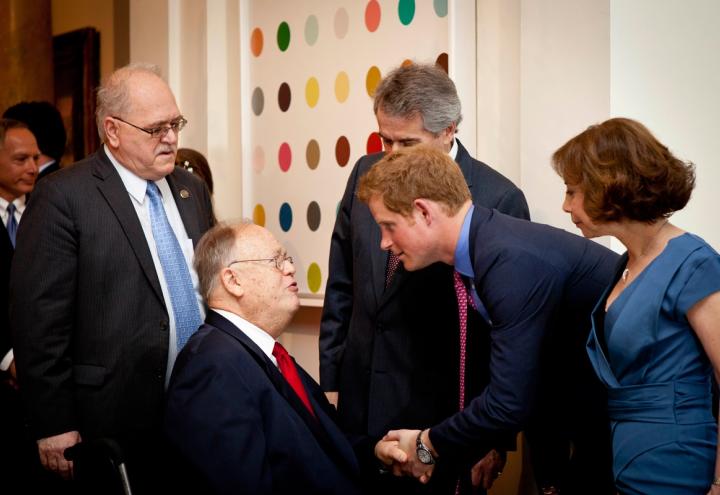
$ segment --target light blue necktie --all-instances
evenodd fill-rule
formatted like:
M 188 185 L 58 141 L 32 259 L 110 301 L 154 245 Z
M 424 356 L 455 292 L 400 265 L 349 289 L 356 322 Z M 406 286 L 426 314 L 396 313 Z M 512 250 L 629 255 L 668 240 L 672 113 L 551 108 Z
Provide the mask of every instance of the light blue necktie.
M 148 181 L 147 191 L 151 224 L 156 247 L 169 292 L 176 325 L 177 347 L 179 352 L 192 334 L 196 331 L 202 322 L 194 288 L 187 264 L 179 243 L 166 216 L 159 190 L 154 182 Z
M 16 220 L 15 215 L 16 208 L 14 204 L 10 202 L 7 207 L 8 218 L 6 226 L 9 237 L 13 247 L 14 248 L 16 244 L 16 236 L 18 224 Z

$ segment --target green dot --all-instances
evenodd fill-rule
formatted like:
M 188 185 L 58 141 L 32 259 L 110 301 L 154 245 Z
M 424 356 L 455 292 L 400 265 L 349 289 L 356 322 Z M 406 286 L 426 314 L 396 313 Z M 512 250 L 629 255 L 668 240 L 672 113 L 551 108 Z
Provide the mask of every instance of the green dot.
M 400 0 L 398 4 L 398 13 L 400 21 L 404 25 L 409 25 L 412 21 L 414 17 L 415 11 L 415 0 Z
M 289 45 L 290 41 L 290 29 L 288 23 L 283 21 L 278 28 L 277 34 L 277 38 L 278 46 L 281 51 L 286 51 Z M 413 8 L 414 11 L 414 5 Z
M 322 280 L 320 268 L 318 264 L 313 262 L 309 266 L 307 274 L 308 286 L 311 292 L 316 293 L 319 291 L 321 284 Z

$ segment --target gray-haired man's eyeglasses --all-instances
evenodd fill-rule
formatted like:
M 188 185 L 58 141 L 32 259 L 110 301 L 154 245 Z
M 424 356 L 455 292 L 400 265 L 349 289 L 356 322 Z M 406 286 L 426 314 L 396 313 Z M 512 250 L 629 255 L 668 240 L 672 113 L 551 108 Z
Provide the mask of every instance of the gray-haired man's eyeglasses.
M 172 121 L 167 125 L 155 127 L 149 129 L 138 126 L 116 116 L 111 116 L 111 118 L 118 120 L 139 130 L 148 134 L 155 139 L 163 139 L 171 129 L 176 135 L 184 128 L 188 121 L 184 117 L 180 117 Z
M 260 259 L 235 260 L 231 262 L 227 265 L 228 268 L 232 265 L 236 263 L 247 262 L 274 262 L 276 268 L 281 271 L 283 270 L 286 261 L 293 265 L 294 261 L 292 256 L 289 256 L 280 254 L 272 258 Z

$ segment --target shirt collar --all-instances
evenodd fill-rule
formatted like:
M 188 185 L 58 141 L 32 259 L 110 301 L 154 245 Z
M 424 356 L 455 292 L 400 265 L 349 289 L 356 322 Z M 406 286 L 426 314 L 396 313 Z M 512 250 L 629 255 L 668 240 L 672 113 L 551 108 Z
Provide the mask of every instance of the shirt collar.
M 455 270 L 466 277 L 475 278 L 469 251 L 469 235 L 471 219 L 474 209 L 474 205 L 471 204 L 464 219 L 455 252 Z
M 148 181 L 137 176 L 121 164 L 114 156 L 105 144 L 104 149 L 106 154 L 117 171 L 127 191 L 138 203 L 143 204 L 147 189 Z
M 50 160 L 43 164 L 38 166 L 38 173 L 42 172 L 44 170 L 56 162 L 56 160 L 52 159 L 50 159 Z
M 457 139 L 453 139 L 453 143 L 449 152 L 449 156 L 454 160 L 456 160 L 458 151 L 459 150 L 458 143 Z
M 23 213 L 26 205 L 26 195 L 22 195 L 14 199 L 12 202 L 15 206 L 16 210 L 21 214 Z M 0 196 L 0 211 L 6 212 L 10 202 L 1 197 Z
M 277 360 L 272 354 L 275 344 L 275 339 L 269 334 L 249 321 L 238 315 L 228 311 L 215 308 L 210 308 L 227 319 L 240 330 L 257 345 L 268 358 L 277 366 Z

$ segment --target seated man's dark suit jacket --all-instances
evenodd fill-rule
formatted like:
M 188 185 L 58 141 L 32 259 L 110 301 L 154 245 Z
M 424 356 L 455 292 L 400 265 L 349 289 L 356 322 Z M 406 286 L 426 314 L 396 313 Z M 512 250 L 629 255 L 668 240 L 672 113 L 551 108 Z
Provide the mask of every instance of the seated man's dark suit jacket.
M 519 220 L 476 205 L 470 223 L 469 244 L 470 256 L 474 274 L 474 286 L 492 321 L 489 384 L 463 411 L 432 427 L 430 431 L 430 438 L 441 459 L 473 450 L 475 443 L 500 430 L 521 430 L 528 422 L 538 397 L 543 369 L 543 346 L 550 342 L 589 334 L 590 312 L 611 280 L 618 255 L 597 243 L 550 226 Z M 548 384 L 560 391 L 575 380 L 580 369 L 568 369 L 562 383 Z M 599 417 L 603 416 L 605 397 L 601 394 L 586 397 L 596 403 Z M 587 404 L 569 404 L 568 406 L 588 410 Z M 557 409 L 558 416 L 567 414 L 564 404 Z
M 37 183 L 19 226 L 11 277 L 11 319 L 17 368 L 29 421 L 35 438 L 42 438 L 78 429 L 84 441 L 104 436 L 116 439 L 125 451 L 136 491 L 140 491 L 144 481 L 161 477 L 161 460 L 153 447 L 160 444 L 169 337 L 169 318 L 150 250 L 131 199 L 120 177 L 104 151 L 100 149 L 88 158 L 49 175 Z M 177 166 L 166 178 L 189 238 L 195 243 L 211 225 L 212 211 L 209 193 L 201 180 Z
M 316 383 L 301 367 L 297 366 L 317 418 L 311 415 L 277 368 L 255 343 L 226 318 L 211 310 L 204 325 L 191 338 L 177 359 L 169 389 L 165 425 L 166 434 L 181 453 L 205 478 L 215 492 L 225 494 L 358 494 L 358 467 L 352 448 L 334 421 L 335 412 Z
M 457 302 L 454 290 L 452 267 L 439 263 L 418 272 L 406 272 L 400 264 L 387 290 L 385 280 L 388 253 L 380 249 L 380 231 L 367 206 L 355 197 L 358 180 L 384 155 L 380 153 L 361 158 L 350 175 L 337 218 L 331 242 L 328 279 L 320 332 L 320 376 L 323 390 L 339 390 L 339 415 L 341 427 L 352 439 L 371 489 L 407 493 L 453 493 L 457 472 L 469 473 L 466 464 L 456 464 L 456 472 L 443 476 L 442 467 L 436 471 L 429 485 L 422 485 L 410 479 L 398 479 L 386 474 L 373 481 L 378 471 L 372 451 L 375 444 L 388 430 L 396 428 L 420 428 L 434 424 L 458 410 L 458 373 L 459 339 Z M 458 140 L 457 162 L 468 184 L 474 201 L 521 218 L 530 218 L 523 193 L 510 181 L 488 166 L 472 158 Z M 478 317 L 468 325 L 480 329 L 469 333 L 466 397 L 477 395 L 487 382 L 487 331 Z M 481 442 L 475 456 L 482 457 L 496 442 Z M 504 446 L 515 446 L 513 435 L 502 442 Z

